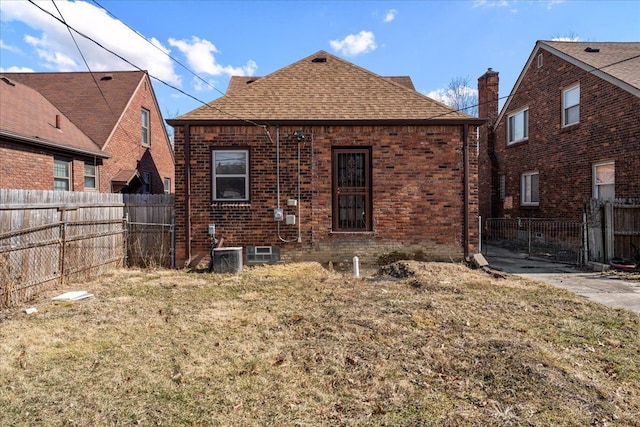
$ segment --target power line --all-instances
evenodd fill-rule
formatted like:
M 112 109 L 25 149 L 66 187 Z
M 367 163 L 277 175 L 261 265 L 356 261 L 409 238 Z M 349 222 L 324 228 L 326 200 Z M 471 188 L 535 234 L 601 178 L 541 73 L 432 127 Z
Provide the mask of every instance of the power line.
M 74 31 L 75 33 L 92 42 L 104 50 L 110 53 L 131 66 L 140 71 L 148 72 L 136 65 L 119 54 L 108 48 L 89 36 L 81 32 L 68 24 L 48 11 L 44 9 L 35 3 L 34 0 L 27 0 L 33 5 L 59 22 L 69 29 Z M 254 122 L 250 120 L 239 117 L 225 111 L 217 107 L 211 105 L 175 86 L 170 84 L 159 78 L 149 73 L 150 77 L 168 87 L 179 92 L 184 95 L 202 104 L 233 118 L 253 125 L 259 127 L 263 128 L 266 126 Z

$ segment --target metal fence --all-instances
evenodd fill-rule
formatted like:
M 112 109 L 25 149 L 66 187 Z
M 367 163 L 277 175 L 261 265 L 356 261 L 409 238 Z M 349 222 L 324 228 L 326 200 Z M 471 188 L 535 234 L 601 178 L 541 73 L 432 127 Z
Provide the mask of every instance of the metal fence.
M 120 220 L 106 220 L 102 221 L 63 221 L 0 234 L 0 307 L 10 307 L 31 299 L 44 290 L 58 283 L 65 283 L 71 281 L 78 281 L 98 275 L 115 267 L 122 266 L 125 251 L 124 244 L 124 222 Z
M 529 218 L 506 219 L 502 218 L 492 218 L 484 220 L 482 230 L 482 241 L 484 249 L 488 244 L 504 248 L 517 252 L 525 254 L 530 257 L 539 257 L 553 261 L 576 264 L 582 264 L 584 251 L 584 223 L 580 221 L 565 221 Z
M 144 268 L 173 266 L 173 195 L 133 195 L 0 189 L 0 308 L 12 307 L 29 300 L 44 291 L 60 285 L 89 279 L 116 267 L 135 266 Z

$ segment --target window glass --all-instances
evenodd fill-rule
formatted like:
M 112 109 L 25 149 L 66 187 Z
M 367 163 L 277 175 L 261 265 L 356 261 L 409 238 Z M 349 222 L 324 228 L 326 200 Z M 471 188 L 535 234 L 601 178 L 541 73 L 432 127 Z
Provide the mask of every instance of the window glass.
M 71 168 L 71 163 L 68 161 L 60 159 L 54 159 L 54 190 L 61 191 L 68 191 L 72 188 L 70 186 Z
M 510 143 L 527 139 L 528 137 L 528 109 L 514 114 L 509 116 L 508 123 L 508 132 L 509 136 L 508 141 Z
M 575 87 L 568 89 L 563 92 L 563 125 L 565 126 L 577 123 L 579 122 L 579 109 L 580 87 L 576 85 Z
M 146 171 L 145 170 L 142 174 L 143 182 L 143 193 L 147 194 L 151 193 L 152 188 L 151 183 L 151 173 Z
M 615 199 L 615 166 L 614 162 L 607 162 L 594 165 L 594 186 L 593 197 L 602 200 L 610 200 Z
M 96 169 L 97 169 L 95 165 L 89 163 L 85 163 L 84 168 L 84 189 L 97 189 Z
M 149 145 L 150 143 L 149 132 L 149 111 L 145 109 L 141 109 L 141 116 L 142 138 L 142 144 L 145 145 Z
M 333 231 L 372 231 L 371 178 L 371 151 L 367 148 L 335 148 L 333 152 L 333 158 L 332 162 L 333 172 Z
M 213 164 L 212 171 L 213 200 L 230 201 L 243 201 L 249 199 L 248 180 L 248 150 L 242 150 L 232 151 L 230 150 L 215 150 L 212 154 L 212 160 Z
M 171 192 L 171 179 L 169 178 L 164 178 L 164 192 L 168 194 Z
M 522 175 L 521 182 L 521 205 L 539 205 L 539 176 L 537 172 L 527 173 Z

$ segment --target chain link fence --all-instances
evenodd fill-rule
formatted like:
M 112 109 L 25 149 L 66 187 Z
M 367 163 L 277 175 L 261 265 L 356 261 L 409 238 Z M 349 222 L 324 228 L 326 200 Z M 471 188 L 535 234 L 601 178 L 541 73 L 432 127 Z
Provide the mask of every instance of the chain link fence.
M 507 219 L 503 218 L 490 218 L 485 220 L 482 230 L 482 239 L 483 249 L 488 250 L 486 246 L 496 246 L 532 256 L 543 258 L 552 261 L 582 265 L 584 250 L 584 223 L 580 221 L 562 221 L 542 219 L 526 218 Z

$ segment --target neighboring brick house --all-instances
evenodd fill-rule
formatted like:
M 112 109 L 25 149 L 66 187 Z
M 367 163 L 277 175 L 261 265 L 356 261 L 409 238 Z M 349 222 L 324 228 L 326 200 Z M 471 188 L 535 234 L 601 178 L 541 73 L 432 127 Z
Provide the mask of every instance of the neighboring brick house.
M 572 42 L 538 41 L 502 109 L 498 115 L 498 74 L 491 69 L 479 78 L 479 116 L 487 119 L 487 126 L 481 127 L 479 168 L 480 190 L 480 212 L 483 217 L 522 217 L 581 220 L 585 201 L 591 198 L 604 199 L 632 199 L 640 197 L 640 42 Z
M 392 251 L 422 255 L 433 260 L 461 260 L 477 249 L 477 167 L 475 153 L 475 130 L 483 121 L 454 110 L 417 92 L 408 77 L 382 77 L 323 51 L 319 52 L 261 78 L 232 77 L 225 95 L 199 108 L 167 122 L 174 127 L 176 159 L 176 264 L 193 264 L 209 257 L 210 246 L 209 225 L 215 225 L 215 238 L 224 238 L 224 246 L 242 247 L 247 262 L 265 260 L 313 260 L 321 262 L 350 260 L 357 255 L 366 263 Z
M 2 106 L 0 128 L 0 188 L 24 189 L 146 193 L 174 192 L 174 161 L 173 152 L 148 74 L 142 71 L 104 72 L 16 73 L 1 73 Z

